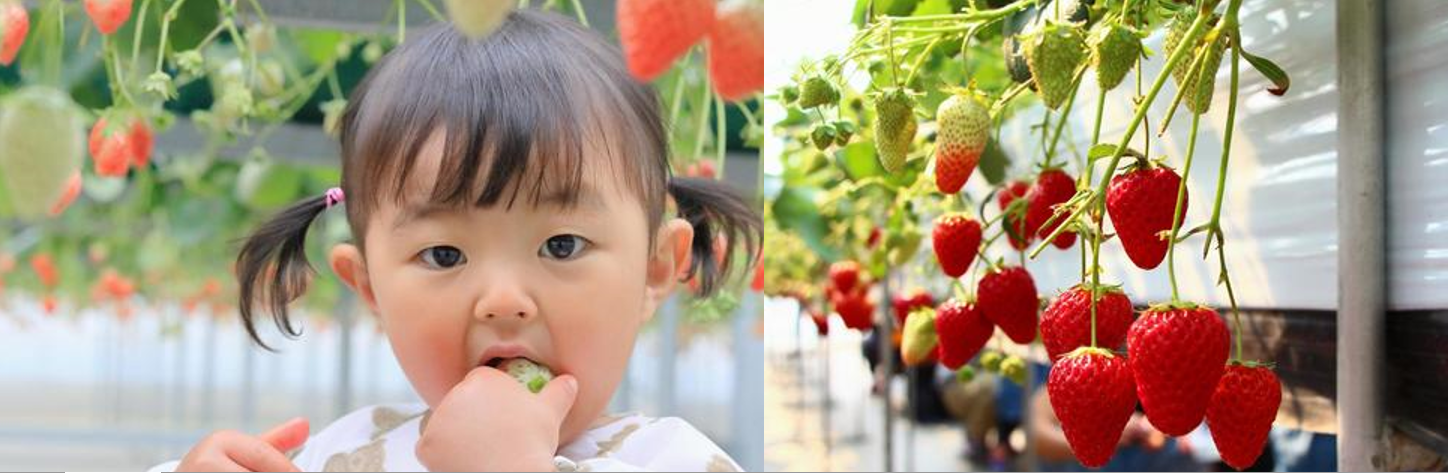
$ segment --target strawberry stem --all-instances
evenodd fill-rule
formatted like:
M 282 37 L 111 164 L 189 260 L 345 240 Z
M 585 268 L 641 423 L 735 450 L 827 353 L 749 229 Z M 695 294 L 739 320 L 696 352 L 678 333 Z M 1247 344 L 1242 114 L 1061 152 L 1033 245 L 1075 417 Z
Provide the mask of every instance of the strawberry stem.
M 1050 168 L 1056 150 L 1065 124 L 1069 120 L 1069 116 L 1077 93 L 1087 67 L 1083 67 L 1078 68 L 1074 79 L 1072 89 L 1066 101 L 1065 106 L 1062 110 L 1060 119 L 1057 123 L 1048 147 L 1046 147 L 1044 168 Z
M 1168 243 L 1168 266 L 1172 295 L 1172 302 L 1180 301 L 1176 276 L 1174 251 L 1183 217 L 1182 213 L 1187 192 L 1187 183 L 1195 152 L 1195 148 L 1201 114 L 1193 114 L 1193 118 L 1189 138 L 1186 158 L 1182 174 L 1179 180 L 1179 184 L 1172 217 L 1173 218 Z
M 725 104 L 723 98 L 716 94 L 714 96 L 714 106 L 716 113 L 716 139 L 715 144 L 716 150 L 717 164 L 716 177 L 723 178 L 725 172 L 727 144 L 725 136 L 727 127 L 727 122 Z
M 1199 15 L 1189 28 L 1182 41 L 1172 53 L 1154 81 L 1146 98 L 1138 104 L 1134 116 L 1116 148 L 1107 167 L 1107 172 L 1101 177 L 1095 192 L 1095 206 L 1099 209 L 1104 208 L 1106 191 L 1115 170 L 1126 149 L 1128 144 L 1144 120 L 1150 105 L 1160 91 L 1172 71 L 1180 62 L 1190 48 L 1188 46 L 1198 40 L 1209 17 L 1208 15 Z M 1030 255 L 1033 259 L 1067 226 L 1063 225 L 1056 228 L 1055 232 L 1032 251 Z M 1071 219 L 1077 218 L 1085 206 L 1073 212 Z
M 1230 68 L 1230 84 L 1226 128 L 1224 134 L 1217 187 L 1212 215 L 1210 222 L 1211 229 L 1207 235 L 1207 244 L 1209 249 L 1214 234 L 1218 240 L 1217 245 L 1221 269 L 1220 278 L 1226 289 L 1231 306 L 1235 335 L 1235 360 L 1242 360 L 1242 338 L 1243 326 L 1227 268 L 1224 247 L 1224 236 L 1220 228 L 1220 213 L 1223 200 L 1229 158 L 1235 123 L 1235 116 L 1237 109 L 1239 81 L 1240 46 L 1241 42 L 1238 16 L 1241 0 L 1232 0 L 1229 4 L 1223 26 L 1228 35 L 1232 53 Z

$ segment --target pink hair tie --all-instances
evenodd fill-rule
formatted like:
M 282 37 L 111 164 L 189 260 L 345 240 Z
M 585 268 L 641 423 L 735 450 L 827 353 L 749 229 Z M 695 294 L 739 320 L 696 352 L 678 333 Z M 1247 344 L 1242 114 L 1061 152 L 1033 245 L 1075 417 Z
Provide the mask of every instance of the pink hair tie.
M 325 192 L 325 198 L 326 208 L 330 208 L 337 204 L 344 202 L 345 198 L 343 191 L 340 187 L 332 187 Z

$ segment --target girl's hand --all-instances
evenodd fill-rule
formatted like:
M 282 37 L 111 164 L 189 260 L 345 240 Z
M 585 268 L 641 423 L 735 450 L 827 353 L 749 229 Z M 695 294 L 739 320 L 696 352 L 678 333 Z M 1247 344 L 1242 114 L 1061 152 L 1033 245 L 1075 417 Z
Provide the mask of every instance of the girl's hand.
M 239 472 L 262 471 L 299 471 L 286 455 L 288 451 L 298 448 L 307 440 L 309 429 L 308 420 L 299 417 L 288 421 L 259 436 L 252 436 L 231 430 L 218 431 L 210 434 L 189 451 L 179 464 L 176 471 L 222 471 Z
M 552 471 L 562 423 L 573 404 L 578 390 L 576 379 L 568 375 L 557 376 L 536 395 L 504 372 L 488 367 L 474 369 L 448 393 L 434 410 L 416 446 L 416 457 L 430 471 Z

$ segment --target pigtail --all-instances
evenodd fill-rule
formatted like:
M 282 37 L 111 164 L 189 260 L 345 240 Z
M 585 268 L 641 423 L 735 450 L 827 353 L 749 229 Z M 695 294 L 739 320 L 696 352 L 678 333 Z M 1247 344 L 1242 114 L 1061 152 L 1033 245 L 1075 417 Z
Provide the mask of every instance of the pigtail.
M 305 256 L 305 240 L 309 227 L 319 214 L 329 206 L 326 195 L 304 200 L 284 210 L 262 225 L 246 239 L 236 261 L 236 274 L 239 284 L 239 310 L 244 326 L 252 340 L 265 349 L 275 351 L 261 340 L 255 327 L 258 305 L 270 313 L 275 324 L 288 338 L 295 338 L 301 334 L 300 329 L 293 327 L 287 313 L 287 305 L 303 294 L 315 272 Z
M 700 284 L 699 295 L 708 297 L 729 277 L 733 264 L 733 255 L 738 243 L 742 241 L 747 252 L 746 270 L 757 262 L 759 247 L 763 238 L 761 217 L 748 201 L 727 184 L 711 179 L 672 177 L 669 183 L 668 190 L 676 202 L 680 217 L 689 222 L 695 230 L 691 246 L 691 263 L 685 278 L 697 277 Z M 725 243 L 722 254 L 716 254 L 715 242 L 718 235 L 724 236 Z

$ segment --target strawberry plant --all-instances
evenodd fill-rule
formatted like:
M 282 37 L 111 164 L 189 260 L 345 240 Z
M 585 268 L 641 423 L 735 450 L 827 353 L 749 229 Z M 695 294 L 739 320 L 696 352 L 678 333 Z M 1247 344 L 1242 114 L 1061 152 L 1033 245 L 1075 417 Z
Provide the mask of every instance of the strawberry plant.
M 979 358 L 978 367 L 1023 380 L 1024 360 L 1004 353 L 1005 345 L 1043 343 L 1054 368 L 1046 386 L 1069 443 L 1085 466 L 1105 465 L 1138 397 L 1153 425 L 1178 436 L 1199 424 L 1216 405 L 1224 448 L 1259 451 L 1270 400 L 1248 402 L 1240 397 L 1273 389 L 1262 374 L 1242 375 L 1242 369 L 1268 369 L 1265 363 L 1241 359 L 1242 324 L 1226 263 L 1222 203 L 1236 118 L 1242 60 L 1270 79 L 1272 94 L 1285 94 L 1291 82 L 1280 66 L 1242 49 L 1240 0 L 1018 0 L 933 0 L 877 2 L 856 1 L 853 37 L 833 54 L 803 61 L 790 81 L 771 94 L 786 114 L 771 126 L 784 139 L 777 172 L 766 175 L 772 235 L 790 235 L 790 246 L 765 246 L 765 273 L 790 275 L 766 280 L 765 291 L 777 294 L 823 280 L 830 262 L 852 260 L 874 281 L 901 281 L 928 288 L 944 303 L 930 317 L 914 311 L 901 325 L 881 315 L 862 327 L 905 329 L 904 355 L 918 363 L 931 341 L 951 369 L 970 370 L 969 358 Z M 1203 260 L 1214 257 L 1231 319 L 1230 329 L 1216 309 L 1180 298 L 1176 278 L 1176 247 L 1195 237 L 1204 241 Z M 1226 117 L 1215 192 L 1189 198 L 1198 131 L 1215 101 Z M 1131 298 L 1107 275 L 1164 269 L 1171 283 L 1171 297 L 1134 318 Z M 1079 281 L 1070 287 L 1038 288 L 1029 268 L 1050 247 L 1080 253 Z M 1177 112 L 1190 115 L 1190 133 L 1184 157 L 1151 156 L 1150 122 L 1165 128 Z M 1095 106 L 1088 147 L 1077 150 L 1064 137 L 1072 108 Z M 1014 126 L 1039 116 L 1024 134 L 1041 145 L 1028 156 L 1006 154 L 1000 137 L 1022 135 Z M 1130 118 L 1104 127 L 1107 91 L 1131 95 Z M 1102 251 L 1119 243 L 1131 261 L 1113 273 L 1103 268 Z M 1186 221 L 1188 199 L 1211 206 L 1210 218 L 1191 227 Z M 802 245 L 820 260 L 805 268 L 774 268 L 795 261 Z M 845 122 L 858 131 L 845 141 L 823 139 Z M 997 350 L 982 350 L 981 333 L 996 330 Z M 854 303 L 840 299 L 833 309 L 859 317 Z M 1146 38 L 1165 38 L 1161 51 L 1143 46 Z M 1256 458 L 1234 453 L 1233 466 Z M 927 235 L 932 255 L 918 251 Z M 1103 129 L 1122 130 L 1118 136 L 1103 136 Z

